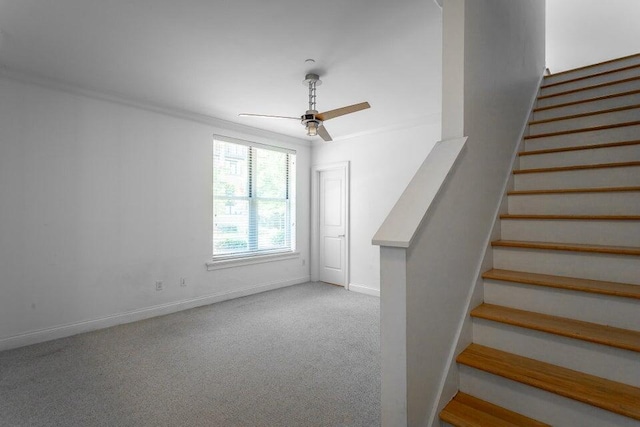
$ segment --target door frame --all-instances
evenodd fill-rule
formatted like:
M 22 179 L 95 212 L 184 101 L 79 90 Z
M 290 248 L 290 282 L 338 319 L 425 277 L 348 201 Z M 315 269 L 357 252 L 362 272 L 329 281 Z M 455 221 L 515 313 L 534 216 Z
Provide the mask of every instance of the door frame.
M 319 221 L 320 217 L 319 213 L 320 203 L 319 195 L 320 179 L 320 173 L 332 170 L 340 170 L 344 171 L 345 181 L 345 253 L 344 257 L 345 273 L 345 289 L 349 290 L 350 278 L 350 173 L 350 161 L 346 161 L 329 164 L 317 165 L 312 167 L 311 187 L 311 242 L 310 249 L 311 281 L 319 281 L 319 237 L 320 233 L 319 228 Z

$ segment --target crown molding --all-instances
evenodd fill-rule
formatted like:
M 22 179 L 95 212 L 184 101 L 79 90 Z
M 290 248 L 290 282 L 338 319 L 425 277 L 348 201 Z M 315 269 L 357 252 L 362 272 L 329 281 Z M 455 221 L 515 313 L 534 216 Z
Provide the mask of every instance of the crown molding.
M 23 83 L 39 86 L 47 89 L 61 91 L 72 95 L 85 97 L 127 106 L 173 117 L 209 125 L 216 128 L 217 133 L 228 131 L 256 137 L 310 147 L 310 141 L 237 123 L 198 113 L 188 110 L 180 109 L 127 97 L 118 94 L 103 92 L 85 88 L 55 79 L 25 72 L 9 68 L 0 64 L 0 76 L 5 77 Z
M 388 125 L 346 135 L 334 138 L 333 141 L 336 142 L 345 141 L 364 136 L 404 130 L 427 125 L 441 125 L 441 112 L 434 112 L 436 113 L 425 114 L 420 116 L 407 119 Z M 325 143 L 319 140 L 317 141 L 312 141 L 312 146 L 316 147 L 324 144 Z

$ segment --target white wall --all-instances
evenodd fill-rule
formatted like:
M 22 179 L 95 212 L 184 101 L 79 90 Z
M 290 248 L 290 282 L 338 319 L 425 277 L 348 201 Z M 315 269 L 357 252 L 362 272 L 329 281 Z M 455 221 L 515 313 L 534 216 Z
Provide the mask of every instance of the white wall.
M 635 0 L 546 0 L 546 33 L 547 45 L 546 62 L 552 73 L 555 73 L 624 56 L 640 53 L 640 26 L 637 21 L 640 16 L 640 2 Z
M 459 100 L 446 100 L 450 96 L 460 96 L 459 84 L 463 84 L 464 112 L 456 116 L 463 124 L 448 123 L 447 137 L 469 137 L 443 190 L 430 209 L 427 217 L 407 253 L 407 398 L 408 426 L 429 425 L 436 413 L 431 405 L 436 404 L 443 376 L 452 358 L 460 325 L 466 314 L 467 302 L 482 267 L 481 263 L 490 238 L 489 234 L 500 202 L 515 150 L 520 140 L 544 67 L 544 25 L 545 7 L 544 0 L 444 0 L 444 57 L 448 57 L 452 48 L 464 56 L 463 82 L 446 81 L 443 90 L 443 105 L 459 105 Z M 447 42 L 452 34 L 464 35 L 464 48 Z M 443 75 L 456 75 L 446 67 L 459 61 L 446 60 Z M 462 130 L 463 134 L 454 134 L 456 129 Z
M 352 289 L 379 292 L 380 288 L 380 249 L 371 243 L 372 238 L 439 137 L 440 133 L 440 122 L 432 122 L 409 128 L 356 137 L 327 144 L 314 144 L 312 150 L 312 165 L 329 164 L 342 161 L 350 161 L 350 276 L 349 280 Z
M 301 261 L 308 259 L 309 231 L 309 188 L 310 148 L 307 142 L 281 137 L 282 145 L 297 149 L 297 209 L 297 243 L 301 258 L 207 272 L 205 264 L 211 257 L 212 213 L 212 135 L 216 133 L 267 143 L 273 143 L 266 133 L 245 134 L 207 124 L 2 77 L 0 83 L 0 350 L 205 303 L 263 289 L 303 282 L 309 279 L 309 268 Z M 156 280 L 164 280 L 164 291 L 156 292 Z M 187 279 L 187 287 L 178 286 L 180 276 Z

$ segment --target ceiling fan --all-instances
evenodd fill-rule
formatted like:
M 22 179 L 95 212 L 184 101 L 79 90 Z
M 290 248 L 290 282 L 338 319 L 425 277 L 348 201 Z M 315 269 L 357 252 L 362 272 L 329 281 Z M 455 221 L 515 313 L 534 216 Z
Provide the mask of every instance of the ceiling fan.
M 299 120 L 305 126 L 308 136 L 314 136 L 318 135 L 326 142 L 333 140 L 324 126 L 324 121 L 344 115 L 370 108 L 369 102 L 364 102 L 327 111 L 320 113 L 316 110 L 316 87 L 322 83 L 317 74 L 310 73 L 306 75 L 303 84 L 308 85 L 309 93 L 309 108 L 302 116 L 298 117 L 280 116 L 256 114 L 244 113 L 238 115 L 242 117 L 252 117 Z

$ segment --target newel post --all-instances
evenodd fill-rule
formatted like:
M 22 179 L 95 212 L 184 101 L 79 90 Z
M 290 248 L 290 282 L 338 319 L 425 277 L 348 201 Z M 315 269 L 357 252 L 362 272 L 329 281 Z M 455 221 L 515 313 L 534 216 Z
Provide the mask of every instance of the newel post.
M 407 287 L 406 248 L 381 246 L 380 250 L 381 278 L 381 357 L 382 361 L 381 416 L 382 426 L 407 426 L 407 337 L 406 333 L 407 321 L 407 308 L 406 293 Z

